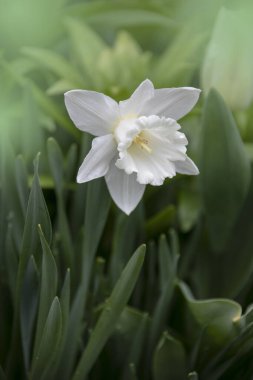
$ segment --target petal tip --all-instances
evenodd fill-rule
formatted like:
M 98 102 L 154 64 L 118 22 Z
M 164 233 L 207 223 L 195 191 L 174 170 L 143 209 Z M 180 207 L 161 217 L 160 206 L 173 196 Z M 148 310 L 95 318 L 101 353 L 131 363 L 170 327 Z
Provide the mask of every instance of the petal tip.
M 144 79 L 142 83 L 145 83 L 151 85 L 153 87 L 154 87 L 153 82 L 148 78 L 145 79 L 145 81 Z

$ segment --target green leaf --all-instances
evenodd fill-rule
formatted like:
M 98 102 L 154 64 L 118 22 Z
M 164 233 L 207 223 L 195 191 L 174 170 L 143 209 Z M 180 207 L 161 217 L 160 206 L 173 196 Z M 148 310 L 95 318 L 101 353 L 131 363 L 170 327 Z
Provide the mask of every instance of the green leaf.
M 60 301 L 62 312 L 63 331 L 64 333 L 67 327 L 69 317 L 70 301 L 70 270 L 68 269 L 66 273 L 65 278 L 61 292 L 60 299 Z
M 175 232 L 170 230 L 171 244 L 171 251 L 169 248 L 165 239 L 165 236 L 161 236 L 159 244 L 159 257 L 160 275 L 161 293 L 156 304 L 150 329 L 150 334 L 148 344 L 148 356 L 150 356 L 164 327 L 167 315 L 170 309 L 171 298 L 172 298 L 176 282 L 177 270 L 177 265 L 179 257 L 179 251 L 177 239 Z
M 0 367 L 0 380 L 7 380 L 7 378 L 1 366 Z
M 57 297 L 55 297 L 50 308 L 48 315 L 46 319 L 42 334 L 42 338 L 39 345 L 38 350 L 33 360 L 32 368 L 31 373 L 31 380 L 47 379 L 50 377 L 45 376 L 48 370 L 52 365 L 55 360 L 56 355 L 59 348 L 59 344 L 61 339 L 62 329 L 62 320 L 61 309 L 59 301 Z
M 147 220 L 145 228 L 146 232 L 149 237 L 154 237 L 158 235 L 158 234 L 166 231 L 174 224 L 176 211 L 175 206 L 171 205 L 170 205 L 165 208 L 149 219 Z
M 64 93 L 77 87 L 75 84 L 74 83 L 64 79 L 61 79 L 52 84 L 47 90 L 46 92 L 49 96 L 60 95 L 64 94 Z M 84 85 L 80 86 L 77 86 L 83 88 L 84 86 Z
M 54 367 L 52 371 L 53 375 L 53 379 L 65 379 L 63 378 L 65 377 L 61 376 L 61 371 L 64 370 L 63 362 L 62 362 L 64 346 L 64 342 L 67 336 L 67 330 L 69 321 L 70 303 L 70 271 L 68 268 L 67 270 L 64 281 L 61 291 L 60 298 L 60 302 L 62 313 L 62 339 L 61 344 L 59 347 L 58 355 L 57 356 Z
M 59 105 L 47 96 L 45 94 L 38 86 L 36 86 L 34 82 L 29 82 L 29 86 L 31 87 L 33 94 L 34 97 L 41 108 L 46 114 L 54 120 L 62 127 L 73 136 L 78 139 L 80 134 L 79 132 L 73 125 L 67 114 L 66 109 L 63 113 L 63 108 L 59 107 Z
M 72 144 L 69 149 L 67 153 L 65 165 L 65 175 L 66 181 L 71 181 L 74 179 L 72 178 L 76 176 L 76 171 L 77 153 L 77 146 L 76 144 Z
M 16 180 L 18 192 L 19 199 L 21 206 L 24 217 L 25 216 L 28 200 L 29 195 L 28 180 L 28 174 L 25 165 L 23 157 L 21 155 L 16 158 L 15 166 L 15 170 Z
M 252 340 L 253 334 L 253 325 L 252 323 L 245 327 L 228 345 L 223 346 L 221 350 L 217 352 L 213 359 L 208 361 L 207 365 L 203 369 L 201 376 L 208 379 L 212 380 L 236 378 L 238 380 L 243 379 L 241 378 L 250 379 L 252 372 L 252 359 L 251 355 L 253 346 Z
M 41 113 L 37 103 L 35 99 L 31 87 L 26 82 L 23 87 L 22 98 L 22 106 L 23 112 L 21 122 L 22 132 L 19 137 L 20 144 L 20 148 L 24 157 L 27 159 L 32 159 L 37 152 L 40 151 L 41 147 L 40 142 L 43 138 L 43 134 L 41 120 Z M 31 141 L 31 136 L 33 137 Z M 32 130 L 32 136 L 31 134 Z
M 64 379 L 69 377 L 78 348 L 78 338 L 82 329 L 82 318 L 86 303 L 95 254 L 105 225 L 111 201 L 103 179 L 93 181 L 87 185 L 85 216 L 85 230 L 83 246 L 82 279 L 82 280 L 75 297 L 70 316 L 67 334 L 64 344 L 65 347 L 62 356 L 63 366 L 64 370 L 61 371 L 61 375 Z M 93 211 L 97 209 L 98 201 L 99 199 L 99 214 Z
M 148 356 L 149 360 L 155 345 L 156 345 L 162 331 L 163 331 L 166 320 L 170 309 L 171 299 L 173 295 L 174 289 L 176 282 L 177 270 L 177 266 L 179 255 L 178 251 L 179 251 L 177 239 L 175 232 L 170 230 L 171 244 L 171 249 L 169 249 L 165 236 L 163 235 L 160 237 L 158 254 L 159 255 L 160 283 L 160 290 L 161 292 L 157 302 L 154 310 L 153 317 L 150 329 L 148 344 Z
M 64 347 L 61 358 L 61 368 L 59 368 L 58 377 L 64 380 L 68 379 L 71 375 L 75 359 L 79 349 L 79 338 L 84 328 L 83 317 L 85 310 L 95 254 L 103 231 L 110 205 L 110 198 L 103 179 L 99 179 L 83 185 L 79 185 L 77 190 L 74 195 L 74 205 L 72 226 L 74 230 L 78 230 L 83 222 L 83 215 L 85 212 L 85 230 L 83 244 L 83 255 L 81 265 L 82 279 L 76 292 L 70 313 L 68 327 L 66 336 L 64 340 Z M 88 152 L 90 143 L 90 136 L 84 133 L 83 138 L 82 154 L 81 159 Z M 99 203 L 99 214 L 93 211 L 98 209 L 98 201 Z M 85 204 L 85 210 L 80 205 Z M 86 199 L 85 203 L 82 199 Z
M 165 235 L 161 235 L 159 241 L 158 255 L 159 263 L 159 271 L 160 287 L 161 291 L 167 283 L 170 276 L 171 276 L 172 272 L 171 252 L 170 252 L 167 241 Z
M 133 251 L 136 247 L 139 235 L 141 232 L 140 228 L 143 224 L 143 214 L 140 206 L 129 216 L 127 216 L 122 213 L 119 213 L 115 222 L 114 232 L 113 235 L 112 252 L 110 258 L 110 270 L 109 268 L 111 284 L 115 285 L 116 281 L 130 257 Z
M 57 269 L 55 261 L 47 242 L 42 231 L 41 227 L 39 225 L 39 234 L 43 251 L 42 266 L 42 272 L 40 292 L 40 298 L 39 305 L 37 327 L 34 348 L 34 355 L 36 358 L 40 344 L 40 343 L 43 338 L 43 331 L 45 323 L 51 304 L 53 300 L 56 295 L 57 287 Z
M 61 245 L 65 261 L 65 265 L 72 268 L 73 258 L 74 256 L 72 240 L 71 236 L 68 222 L 66 212 L 64 201 L 64 185 L 63 181 L 64 175 L 64 169 L 65 165 L 63 155 L 61 150 L 58 144 L 55 139 L 49 137 L 47 144 L 49 163 L 51 171 L 53 176 L 56 193 L 57 200 L 58 218 L 60 237 L 62 243 Z
M 80 17 L 95 25 L 100 25 L 108 27 L 120 28 L 124 27 L 145 25 L 150 26 L 156 25 L 166 27 L 175 27 L 175 22 L 165 15 L 156 7 L 146 2 L 144 7 L 142 4 L 133 2 L 125 4 L 123 3 L 112 3 L 105 1 L 98 1 L 94 3 L 89 2 L 84 4 L 83 3 L 72 5 L 68 10 L 68 14 L 70 14 L 74 17 Z
M 7 232 L 5 250 L 5 261 L 6 269 L 8 280 L 8 282 L 12 297 L 13 301 L 14 302 L 16 294 L 16 283 L 18 268 L 18 252 L 15 246 L 15 244 L 13 234 L 13 225 L 12 223 L 8 223 L 8 227 Z
M 84 226 L 85 230 L 83 248 L 83 277 L 84 281 L 88 281 L 91 271 L 95 254 L 105 225 L 111 202 L 111 199 L 107 190 L 104 179 L 97 179 L 99 180 L 94 180 L 87 184 L 86 204 L 85 215 L 85 222 Z
M 99 36 L 89 27 L 83 23 L 80 22 L 73 19 L 68 19 L 65 21 L 71 40 L 71 45 L 83 71 L 84 79 L 85 81 L 85 75 L 89 81 L 96 86 L 100 86 L 100 80 L 98 75 L 94 75 L 94 63 L 98 60 L 101 53 L 107 46 Z
M 194 372 L 189 373 L 188 375 L 188 379 L 191 380 L 198 380 L 199 378 L 197 372 L 194 371 Z
M 127 378 L 129 380 L 138 380 L 136 366 L 134 363 L 130 363 L 128 367 L 129 373 L 128 371 Z
M 182 190 L 179 195 L 179 199 L 178 214 L 180 225 L 183 232 L 187 232 L 191 230 L 191 229 L 196 223 L 199 216 L 201 210 L 200 205 L 200 199 L 199 195 L 195 192 L 191 191 L 187 188 L 187 189 Z
M 63 185 L 64 165 L 64 160 L 61 149 L 60 148 L 58 144 L 54 138 L 49 138 L 47 142 L 48 156 L 50 168 L 53 176 L 55 188 L 58 196 L 62 193 L 63 189 Z
M 238 329 L 236 325 L 241 316 L 241 306 L 237 303 L 228 299 L 222 299 L 194 300 L 185 284 L 181 283 L 180 282 L 179 287 L 180 292 L 183 297 L 183 304 L 180 317 L 178 322 L 184 330 L 179 332 L 189 339 L 189 341 L 196 340 L 202 332 L 203 335 L 201 343 L 206 345 L 205 351 L 200 352 L 202 360 L 208 360 L 218 347 L 222 347 L 233 339 L 238 333 Z
M 192 76 L 195 69 L 199 63 L 200 51 L 204 44 L 207 36 L 203 33 L 196 33 L 194 26 L 185 25 L 181 30 L 158 60 L 154 68 L 153 77 L 154 75 L 154 81 L 158 87 L 164 87 L 184 85 L 189 82 L 189 81 Z M 170 70 L 166 69 L 170 66 Z
M 40 224 L 44 232 L 47 241 L 51 242 L 52 232 L 51 223 L 49 215 L 47 208 L 39 182 L 38 172 L 39 154 L 34 163 L 34 177 L 32 186 L 29 198 L 24 229 L 22 245 L 20 259 L 19 264 L 19 268 L 17 284 L 17 290 L 19 294 L 23 278 L 27 263 L 31 255 L 37 256 L 39 248 L 39 238 L 37 230 L 37 226 Z
M 137 280 L 143 263 L 145 252 L 145 246 L 141 246 L 134 254 L 126 266 L 112 292 L 111 296 L 107 301 L 99 319 L 90 337 L 89 341 L 85 350 L 81 357 L 73 377 L 73 380 L 84 380 L 89 372 L 110 336 L 115 328 L 115 326 L 121 314 L 131 295 Z
M 83 308 L 86 295 L 86 290 L 84 294 L 85 289 L 80 285 L 75 296 L 70 312 L 67 328 L 66 335 L 64 336 L 62 352 L 61 353 L 57 374 L 57 378 L 64 380 L 68 380 L 70 378 L 74 363 L 78 350 L 80 347 L 80 336 L 82 336 L 85 325 L 83 321 L 84 307 Z
M 66 79 L 72 83 L 73 81 L 74 87 L 72 88 L 80 87 L 82 83 L 82 80 L 78 73 L 71 64 L 67 61 L 60 55 L 51 50 L 44 49 L 40 48 L 30 47 L 25 47 L 20 51 L 33 60 L 46 68 L 50 70 L 60 78 Z
M 158 344 L 154 356 L 153 366 L 154 380 L 184 380 L 186 377 L 186 356 L 184 348 L 181 342 L 177 340 L 170 335 L 166 331 Z
M 33 256 L 31 256 L 26 269 L 23 285 L 23 288 L 21 298 L 21 308 L 20 312 L 21 324 L 21 332 L 22 344 L 24 355 L 25 366 L 27 373 L 30 367 L 30 360 L 32 341 L 33 334 L 36 314 L 37 310 L 39 294 L 39 283 L 38 272 L 36 264 Z
M 225 104 L 222 98 L 215 90 L 211 90 L 208 96 L 204 107 L 202 145 L 200 164 L 200 177 L 203 201 L 211 240 L 214 249 L 218 251 L 223 249 L 229 237 L 236 220 L 244 202 L 249 187 L 251 174 L 250 171 L 250 164 L 237 128 L 231 113 Z
M 145 337 L 147 332 L 148 324 L 148 314 L 143 314 L 140 324 L 134 337 L 132 341 L 132 345 L 131 345 L 129 353 L 125 362 L 125 367 L 123 371 L 123 373 L 122 380 L 126 380 L 131 379 L 132 371 L 131 365 L 134 365 L 135 370 L 138 366 L 142 353 L 144 349 Z M 136 372 L 135 375 L 136 377 Z

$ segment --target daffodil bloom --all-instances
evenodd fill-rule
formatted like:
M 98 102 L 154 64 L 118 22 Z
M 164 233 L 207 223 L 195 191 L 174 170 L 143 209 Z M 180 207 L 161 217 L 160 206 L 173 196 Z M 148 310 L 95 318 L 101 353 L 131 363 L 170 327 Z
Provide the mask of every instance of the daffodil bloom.
M 74 90 L 65 93 L 65 103 L 69 114 L 76 127 L 95 136 L 91 149 L 81 165 L 77 177 L 77 183 L 83 183 L 104 176 L 110 193 L 117 206 L 127 214 L 131 213 L 142 198 L 146 185 L 150 184 L 155 186 L 162 185 L 166 178 L 171 178 L 178 173 L 195 175 L 199 173 L 198 168 L 186 154 L 187 139 L 183 133 L 179 132 L 180 126 L 176 121 L 187 114 L 197 102 L 200 90 L 190 87 L 155 89 L 150 80 L 144 80 L 128 100 L 117 102 L 105 95 L 94 91 Z

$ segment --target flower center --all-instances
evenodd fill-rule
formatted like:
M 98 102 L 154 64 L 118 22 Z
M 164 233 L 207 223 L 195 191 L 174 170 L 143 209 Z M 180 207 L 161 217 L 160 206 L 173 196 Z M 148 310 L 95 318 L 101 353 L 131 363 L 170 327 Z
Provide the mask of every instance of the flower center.
M 142 135 L 141 137 L 141 133 L 135 137 L 133 141 L 133 142 L 141 147 L 141 149 L 142 149 L 148 152 L 148 153 L 152 153 L 152 150 L 149 145 L 149 141 L 145 138 Z

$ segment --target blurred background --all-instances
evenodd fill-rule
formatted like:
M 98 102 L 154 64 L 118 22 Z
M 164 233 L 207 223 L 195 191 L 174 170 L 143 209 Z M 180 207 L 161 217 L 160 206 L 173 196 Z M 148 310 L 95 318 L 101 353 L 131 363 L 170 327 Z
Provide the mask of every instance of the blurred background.
M 0 0 L 0 238 L 1 306 L 5 311 L 1 317 L 0 337 L 4 343 L 0 349 L 0 379 L 70 379 L 92 331 L 105 299 L 111 292 L 124 267 L 140 243 L 147 243 L 146 259 L 129 307 L 115 323 L 116 332 L 91 373 L 91 379 L 107 378 L 131 379 L 210 380 L 251 380 L 253 366 L 249 358 L 252 347 L 253 261 L 253 185 L 252 181 L 253 137 L 253 5 L 251 0 L 105 0 Z M 160 187 L 149 186 L 141 203 L 130 217 L 123 215 L 111 202 L 103 180 L 77 186 L 75 179 L 78 168 L 91 144 L 91 137 L 77 130 L 69 118 L 64 105 L 64 92 L 76 88 L 102 92 L 119 101 L 128 98 L 136 87 L 147 77 L 153 81 L 155 88 L 193 86 L 203 90 L 198 105 L 179 122 L 189 141 L 188 153 L 201 170 L 198 177 L 177 176 Z M 70 320 L 63 329 L 61 347 L 53 364 L 46 364 L 46 354 L 35 365 L 42 331 L 53 297 L 61 293 L 63 303 L 69 289 L 68 303 Z M 41 304 L 42 295 L 47 299 L 45 288 L 46 274 L 57 267 L 58 281 L 45 309 Z M 43 273 L 43 258 L 51 256 L 51 262 Z M 35 295 L 28 292 L 31 287 L 38 291 Z M 41 153 L 38 178 L 38 151 Z M 38 223 L 43 232 L 37 233 Z M 132 340 L 139 350 L 134 350 Z
M 43 149 L 43 143 L 47 137 L 58 133 L 63 144 L 80 137 L 64 113 L 63 98 L 64 91 L 75 88 L 91 89 L 107 93 L 117 99 L 125 99 L 144 78 L 150 78 L 157 87 L 186 86 L 190 85 L 200 87 L 204 92 L 203 97 L 211 86 L 217 88 L 234 111 L 238 111 L 239 128 L 246 141 L 250 140 L 251 133 L 247 122 L 249 116 L 246 111 L 250 106 L 252 95 L 252 28 L 251 24 L 252 8 L 250 1 L 237 2 L 220 0 L 208 1 L 193 0 L 189 1 L 160 0 L 156 1 L 74 1 L 60 0 L 50 1 L 14 0 L 10 1 L 0 0 L 1 101 L 1 133 L 9 137 L 17 153 L 22 153 L 27 159 L 31 159 L 37 151 Z

